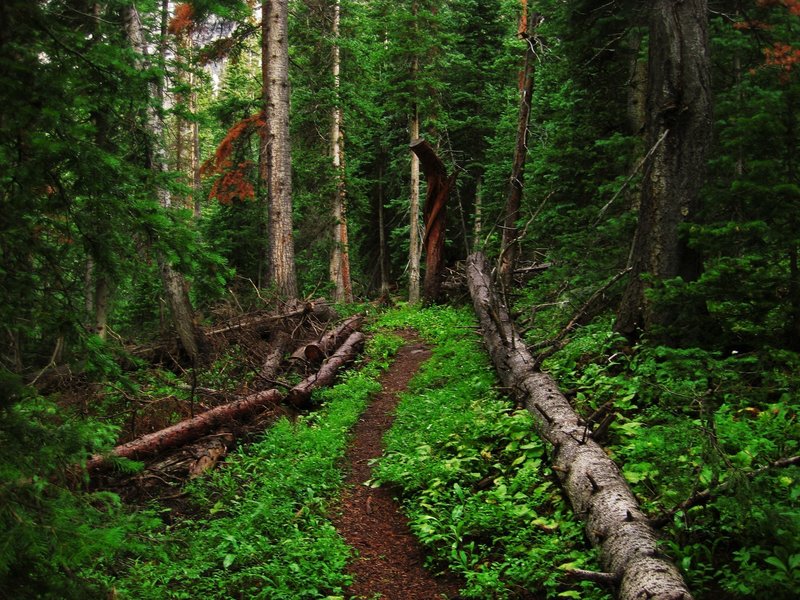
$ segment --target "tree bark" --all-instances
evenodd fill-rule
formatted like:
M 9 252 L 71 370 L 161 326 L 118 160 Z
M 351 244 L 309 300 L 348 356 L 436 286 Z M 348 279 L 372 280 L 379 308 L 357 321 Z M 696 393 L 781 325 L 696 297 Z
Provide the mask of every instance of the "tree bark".
M 195 322 L 193 309 L 188 296 L 187 285 L 183 277 L 158 251 L 156 257 L 172 319 L 183 347 L 193 364 L 201 363 L 201 352 L 204 346 L 202 335 Z M 152 170 L 160 174 L 167 170 L 167 163 L 163 143 L 164 122 L 160 110 L 163 106 L 163 78 L 151 84 L 151 93 L 160 101 L 158 106 L 149 104 L 145 126 L 149 137 L 146 153 L 146 161 Z M 139 14 L 135 6 L 131 5 L 125 11 L 125 25 L 128 38 L 134 49 L 145 59 L 149 53 Z M 160 204 L 164 209 L 171 206 L 170 191 L 166 188 L 159 185 L 157 192 Z
M 354 331 L 337 350 L 322 366 L 319 371 L 292 388 L 286 396 L 286 401 L 298 408 L 308 407 L 313 390 L 325 386 L 332 384 L 339 369 L 347 363 L 355 359 L 365 339 L 364 333 Z
M 336 185 L 334 194 L 333 209 L 334 228 L 333 235 L 333 247 L 330 264 L 330 278 L 334 285 L 334 301 L 338 302 L 353 303 L 353 298 L 350 274 L 349 246 L 347 222 L 346 193 L 344 163 L 344 146 L 342 131 L 342 112 L 340 94 L 340 51 L 339 42 L 340 20 L 340 0 L 335 0 L 332 29 L 333 39 L 333 76 L 335 103 L 332 113 L 331 142 L 332 163 Z
M 418 158 L 426 178 L 427 185 L 426 198 L 423 210 L 425 232 L 423 242 L 426 254 L 426 269 L 423 287 L 423 295 L 426 303 L 434 303 L 438 301 L 444 265 L 444 249 L 446 233 L 446 211 L 448 198 L 456 177 L 456 173 L 448 177 L 445 166 L 429 143 L 423 139 L 415 139 L 409 147 Z
M 221 425 L 232 420 L 248 418 L 265 407 L 280 402 L 282 394 L 273 389 L 250 395 L 232 403 L 220 406 L 169 427 L 144 436 L 125 444 L 118 446 L 111 451 L 111 456 L 122 458 L 137 459 L 155 455 L 165 450 L 186 444 L 210 432 Z M 96 470 L 108 461 L 108 456 L 96 455 L 87 462 L 86 467 L 89 472 Z
M 525 61 L 524 68 L 520 82 L 520 103 L 514 157 L 505 207 L 501 251 L 499 265 L 499 279 L 505 290 L 510 288 L 516 263 L 519 253 L 518 230 L 517 223 L 519 219 L 523 190 L 524 170 L 527 154 L 529 122 L 534 84 L 535 64 L 536 56 L 534 50 L 534 30 L 542 19 L 537 13 L 530 13 L 523 31 L 521 19 L 519 36 L 526 43 Z M 524 19 L 528 7 L 523 3 Z
M 409 272 L 409 303 L 419 303 L 420 295 L 420 261 L 419 206 L 420 167 L 418 156 L 412 153 L 411 164 L 410 205 Z M 410 124 L 411 138 L 411 144 L 419 138 L 419 116 L 418 107 L 414 105 Z M 412 78 L 418 69 L 418 59 L 414 58 L 412 69 Z
M 270 277 L 279 292 L 287 298 L 296 298 L 298 294 L 295 266 L 292 209 L 291 152 L 289 128 L 290 104 L 288 70 L 289 65 L 288 50 L 288 0 L 263 0 L 268 5 L 267 22 L 267 49 L 268 59 L 266 69 L 268 78 L 267 91 L 267 126 L 268 136 L 267 147 L 269 170 L 269 225 Z
M 674 309 L 655 306 L 645 291 L 654 284 L 644 282 L 647 275 L 656 282 L 680 276 L 688 281 L 698 278 L 702 265 L 699 256 L 688 248 L 679 231 L 680 225 L 694 217 L 698 210 L 699 194 L 706 176 L 706 160 L 711 144 L 712 110 L 709 51 L 707 27 L 708 11 L 707 0 L 655 0 L 650 7 L 646 147 L 655 149 L 645 168 L 637 227 L 631 253 L 632 275 L 619 307 L 615 330 L 631 337 L 640 329 L 651 330 L 653 326 L 667 325 L 675 320 Z
M 489 263 L 481 252 L 467 257 L 467 279 L 475 310 L 480 320 L 485 343 L 503 383 L 524 405 L 531 414 L 537 431 L 552 447 L 552 467 L 557 474 L 577 516 L 584 519 L 587 537 L 598 548 L 603 567 L 619 581 L 619 599 L 630 600 L 646 598 L 664 600 L 691 599 L 691 594 L 674 564 L 663 555 L 658 545 L 656 533 L 643 513 L 617 466 L 594 440 L 588 427 L 575 412 L 549 375 L 533 370 L 534 360 L 522 339 L 515 330 L 506 308 L 499 300 L 491 282 Z

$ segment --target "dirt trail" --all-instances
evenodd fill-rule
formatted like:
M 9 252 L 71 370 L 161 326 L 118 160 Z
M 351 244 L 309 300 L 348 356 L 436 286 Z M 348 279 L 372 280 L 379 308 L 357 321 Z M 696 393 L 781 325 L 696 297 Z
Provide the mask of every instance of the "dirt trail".
M 411 335 L 404 335 L 409 342 L 398 351 L 394 362 L 381 378 L 382 390 L 371 402 L 353 430 L 354 438 L 347 455 L 348 466 L 347 485 L 342 498 L 341 513 L 333 519 L 337 528 L 347 542 L 358 551 L 358 556 L 349 567 L 349 571 L 354 577 L 354 583 L 348 590 L 348 598 L 375 600 L 429 600 L 458 597 L 459 581 L 452 576 L 435 578 L 423 568 L 424 553 L 408 528 L 406 518 L 399 513 L 391 491 L 385 488 L 372 489 L 362 484 L 371 477 L 370 461 L 382 454 L 382 437 L 391 425 L 398 400 L 397 393 L 405 390 L 409 381 L 421 365 L 430 355 L 430 351 Z

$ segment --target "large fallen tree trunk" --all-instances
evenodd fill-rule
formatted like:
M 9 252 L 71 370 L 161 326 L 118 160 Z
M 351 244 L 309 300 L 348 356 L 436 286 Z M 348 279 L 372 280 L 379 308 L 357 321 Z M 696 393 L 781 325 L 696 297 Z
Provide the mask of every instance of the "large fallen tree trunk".
M 297 407 L 303 408 L 308 406 L 311 395 L 314 389 L 332 384 L 339 369 L 347 363 L 355 359 L 365 339 L 364 333 L 354 331 L 337 350 L 322 366 L 319 371 L 292 388 L 287 394 L 286 401 Z
M 516 332 L 506 309 L 499 300 L 492 285 L 488 262 L 481 252 L 469 256 L 467 260 L 467 279 L 475 310 L 480 320 L 485 342 L 501 380 L 525 406 L 532 415 L 538 433 L 553 446 L 552 456 L 553 466 L 572 504 L 575 514 L 585 521 L 587 535 L 592 544 L 598 547 L 603 567 L 612 574 L 622 600 L 658 599 L 663 600 L 691 600 L 691 595 L 678 569 L 659 549 L 656 532 L 641 509 L 617 466 L 593 439 L 587 425 L 575 412 L 550 375 L 533 370 L 534 361 L 524 342 Z
M 248 418 L 265 407 L 280 402 L 282 394 L 273 389 L 246 396 L 240 400 L 211 409 L 192 418 L 180 422 L 172 426 L 141 437 L 114 448 L 110 456 L 137 459 L 155 455 L 162 451 L 189 443 L 206 434 L 223 424 L 232 420 Z M 86 469 L 91 472 L 107 462 L 109 457 L 105 455 L 96 455 L 87 462 Z

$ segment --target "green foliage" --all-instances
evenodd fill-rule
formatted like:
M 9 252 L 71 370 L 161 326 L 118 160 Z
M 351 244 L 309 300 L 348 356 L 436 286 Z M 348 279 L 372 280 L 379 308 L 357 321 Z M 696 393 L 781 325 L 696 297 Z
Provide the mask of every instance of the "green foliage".
M 461 595 L 473 598 L 516 598 L 520 590 L 547 591 L 548 597 L 576 593 L 585 598 L 607 597 L 589 584 L 566 584 L 558 568 L 592 567 L 593 553 L 585 546 L 581 525 L 573 518 L 547 466 L 543 442 L 535 435 L 530 416 L 524 411 L 514 411 L 495 389 L 496 380 L 486 356 L 470 329 L 475 323 L 468 310 L 441 307 L 421 310 L 406 307 L 386 314 L 379 321 L 382 326 L 414 326 L 434 345 L 433 355 L 411 383 L 398 408 L 394 424 L 386 438 L 387 454 L 379 461 L 373 485 L 388 483 L 399 487 L 411 528 L 430 553 L 432 566 L 447 567 L 466 577 L 467 585 Z
M 320 410 L 293 423 L 283 418 L 267 431 L 260 440 L 240 449 L 226 460 L 225 466 L 206 478 L 196 480 L 190 487 L 194 518 L 182 520 L 164 530 L 151 552 L 140 555 L 125 574 L 111 583 L 125 598 L 228 598 L 241 595 L 251 598 L 317 598 L 340 595 L 348 580 L 343 567 L 352 554 L 326 516 L 342 482 L 340 465 L 348 439 L 348 432 L 365 407 L 368 397 L 380 388 L 375 379 L 402 342 L 397 336 L 378 334 L 368 343 L 362 368 L 345 374 L 338 385 L 314 395 L 324 405 Z
M 115 494 L 107 492 L 89 492 L 71 488 L 79 483 L 80 467 L 89 454 L 107 448 L 114 439 L 116 430 L 99 422 L 79 420 L 58 409 L 55 404 L 24 387 L 10 374 L 3 372 L 4 390 L 10 393 L 0 410 L 0 596 L 12 598 L 85 598 L 101 596 L 103 587 L 96 576 L 96 570 L 113 563 L 123 553 L 140 550 L 153 521 L 146 511 L 132 516 L 124 510 Z

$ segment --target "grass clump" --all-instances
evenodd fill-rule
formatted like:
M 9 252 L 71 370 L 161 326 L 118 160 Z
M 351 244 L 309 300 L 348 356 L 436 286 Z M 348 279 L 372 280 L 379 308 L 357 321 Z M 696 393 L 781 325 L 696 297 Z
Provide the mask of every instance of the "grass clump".
M 430 553 L 432 566 L 451 569 L 465 577 L 464 598 L 512 598 L 524 596 L 525 590 L 554 597 L 606 598 L 606 594 L 589 583 L 567 583 L 562 576 L 567 567 L 595 568 L 593 552 L 585 544 L 581 526 L 574 518 L 549 470 L 543 444 L 534 432 L 529 414 L 515 409 L 497 389 L 494 371 L 474 329 L 475 321 L 470 310 L 445 307 L 417 309 L 407 307 L 384 315 L 379 324 L 389 327 L 414 326 L 433 346 L 433 356 L 422 368 L 402 397 L 393 426 L 386 438 L 387 453 L 377 466 L 375 482 L 397 485 L 412 529 Z

